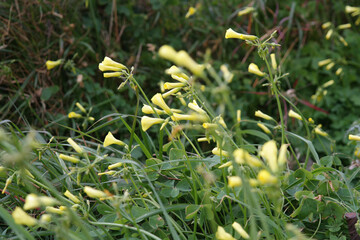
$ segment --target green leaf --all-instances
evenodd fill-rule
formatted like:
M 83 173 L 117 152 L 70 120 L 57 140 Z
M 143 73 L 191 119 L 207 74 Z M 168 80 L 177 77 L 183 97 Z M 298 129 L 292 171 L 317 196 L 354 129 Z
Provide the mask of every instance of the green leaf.
M 134 218 L 139 218 L 147 213 L 147 212 L 150 211 L 145 208 L 143 208 L 138 206 L 134 206 L 131 208 L 131 212 Z
M 195 217 L 195 216 L 201 208 L 201 206 L 199 205 L 190 205 L 185 208 L 186 219 L 191 219 Z
M 256 130 L 248 129 L 246 130 L 242 130 L 241 133 L 243 134 L 247 134 L 255 136 L 260 138 L 266 141 L 269 141 L 270 139 L 270 137 L 266 134 L 262 132 Z
M 42 90 L 41 95 L 41 99 L 44 101 L 46 101 L 50 99 L 52 95 L 56 94 L 59 90 L 59 86 L 55 85 L 50 87 L 44 88 Z
M 149 218 L 149 225 L 154 229 L 156 229 L 160 227 L 164 226 L 164 219 L 159 215 L 154 215 Z

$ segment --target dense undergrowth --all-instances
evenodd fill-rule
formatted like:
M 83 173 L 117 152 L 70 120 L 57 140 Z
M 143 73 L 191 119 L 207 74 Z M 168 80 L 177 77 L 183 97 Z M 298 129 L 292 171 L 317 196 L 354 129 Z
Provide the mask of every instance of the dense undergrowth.
M 1 36 L 0 51 L 0 143 L 1 233 L 8 239 L 290 239 L 349 239 L 356 236 L 359 201 L 359 129 L 358 116 L 359 36 L 360 10 L 354 1 L 216 1 L 104 1 L 3 1 L 0 5 Z

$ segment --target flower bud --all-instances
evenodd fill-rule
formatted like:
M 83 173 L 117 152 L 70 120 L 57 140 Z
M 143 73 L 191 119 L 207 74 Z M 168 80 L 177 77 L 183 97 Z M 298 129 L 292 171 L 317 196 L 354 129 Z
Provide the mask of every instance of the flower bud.
M 217 240 L 235 240 L 237 239 L 233 238 L 231 234 L 227 233 L 223 227 L 220 226 L 219 225 L 216 233 L 215 236 Z
M 221 148 L 215 147 L 212 151 L 213 154 L 218 156 L 229 157 L 229 153 L 226 151 L 219 149 Z
M 185 86 L 186 86 L 186 84 L 181 82 L 171 83 L 173 82 L 165 82 L 164 85 L 164 89 L 168 90 L 171 89 L 177 88 L 181 88 Z
M 325 37 L 328 41 L 331 37 L 333 33 L 333 29 L 330 29 L 327 33 Z
M 326 137 L 329 135 L 321 129 L 321 125 L 319 125 L 315 128 L 314 132 L 315 130 L 315 133 L 321 136 Z
M 111 170 L 115 168 L 121 167 L 123 164 L 122 162 L 117 162 L 119 163 L 115 163 L 108 166 L 108 169 Z
M 188 11 L 185 16 L 185 18 L 189 18 L 191 16 L 196 13 L 197 9 L 193 7 L 190 7 L 188 10 Z
M 74 112 L 70 112 L 68 115 L 68 118 L 81 118 L 82 116 L 83 115 Z
M 189 121 L 195 121 L 204 122 L 208 120 L 208 117 L 206 115 L 202 114 L 195 113 L 189 114 L 182 114 L 174 113 L 171 117 L 172 120 L 175 121 L 182 121 L 180 120 Z
M 291 109 L 288 114 L 289 117 L 299 119 L 297 120 L 302 120 L 301 114 L 300 116 L 299 114 L 295 112 Z
M 263 113 L 259 110 L 258 109 L 255 113 L 255 116 L 258 117 L 262 118 L 266 120 L 274 120 L 275 121 L 272 117 L 268 115 Z
M 105 147 L 115 144 L 122 146 L 123 146 L 126 144 L 120 140 L 116 139 L 112 134 L 111 132 L 108 132 L 107 136 L 105 138 L 103 145 Z
M 33 226 L 37 224 L 37 220 L 29 215 L 19 207 L 16 207 L 14 211 L 12 212 L 12 216 L 16 224 L 24 225 L 29 226 Z
M 249 239 L 251 237 L 248 234 L 242 227 L 239 223 L 235 222 L 232 225 L 233 228 L 239 233 L 241 237 L 245 239 Z
M 71 162 L 75 164 L 80 162 L 80 161 L 79 159 L 75 157 L 62 154 L 59 154 L 59 158 L 63 160 Z
M 79 146 L 73 139 L 69 138 L 68 137 L 67 141 L 74 149 L 77 153 L 83 153 L 83 151 L 82 147 Z
M 242 185 L 242 181 L 240 177 L 236 176 L 229 176 L 228 179 L 228 186 L 232 188 L 235 187 L 243 186 Z
M 257 123 L 257 126 L 261 128 L 266 134 L 271 134 L 271 133 L 270 129 L 265 126 L 265 125 L 261 123 Z
M 355 135 L 351 134 L 348 136 L 349 141 L 350 140 L 355 141 L 360 141 L 360 136 Z
M 323 60 L 318 62 L 318 66 L 321 67 L 326 65 L 332 62 L 332 59 L 325 59 Z
M 107 197 L 106 193 L 102 191 L 96 189 L 88 186 L 85 186 L 84 189 L 84 191 L 89 197 L 94 198 L 103 198 Z
M 323 24 L 322 25 L 322 29 L 327 29 L 328 28 L 333 24 L 331 22 L 327 22 Z
M 238 16 L 242 16 L 250 13 L 256 10 L 254 9 L 256 8 L 250 7 L 245 7 L 245 8 L 241 10 L 238 12 Z
M 62 60 L 60 59 L 56 61 L 52 61 L 50 60 L 46 61 L 46 64 L 47 70 L 50 70 L 54 68 L 62 63 Z
M 80 202 L 79 198 L 78 198 L 69 191 L 67 189 L 66 192 L 64 194 L 65 196 L 75 203 L 80 203 Z
M 277 66 L 276 57 L 274 53 L 272 53 L 271 55 L 270 53 L 271 62 L 273 70 L 276 70 L 277 68 Z
M 248 68 L 248 70 L 249 72 L 259 76 L 261 77 L 265 75 L 265 73 L 261 71 L 260 70 L 256 64 L 252 63 L 251 63 Z
M 113 67 L 119 69 L 116 71 L 124 70 L 122 69 L 127 69 L 127 67 L 122 64 L 115 61 L 108 57 L 105 57 L 101 64 L 105 65 L 103 66 Z
M 231 38 L 235 38 L 245 40 L 253 41 L 257 39 L 258 39 L 258 37 L 253 35 L 248 35 L 235 32 L 233 29 L 229 28 L 226 32 L 225 37 L 226 39 Z

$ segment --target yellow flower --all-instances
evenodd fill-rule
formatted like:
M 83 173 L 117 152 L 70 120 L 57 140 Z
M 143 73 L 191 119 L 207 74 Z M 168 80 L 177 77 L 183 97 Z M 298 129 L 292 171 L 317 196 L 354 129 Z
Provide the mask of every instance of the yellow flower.
M 75 157 L 62 154 L 59 154 L 59 158 L 63 160 L 71 162 L 76 164 L 77 163 L 81 161 L 79 159 Z
M 262 118 L 266 120 L 274 120 L 275 121 L 272 117 L 268 115 L 263 113 L 259 110 L 258 109 L 255 113 L 255 116 L 258 117 Z
M 10 177 L 6 179 L 5 186 L 2 191 L 2 195 L 3 194 L 5 193 L 8 186 L 12 183 L 13 175 L 11 176 Z
M 335 73 L 336 75 L 340 75 L 342 73 L 343 69 L 342 68 L 338 68 L 336 72 Z
M 108 171 L 100 173 L 98 173 L 98 176 L 107 175 L 113 175 L 117 172 L 115 171 L 111 170 L 113 171 Z
M 64 210 L 65 210 L 64 208 L 60 208 L 50 207 L 49 206 L 45 208 L 45 211 L 49 213 L 59 214 L 60 215 L 64 214 Z
M 325 37 L 328 41 L 331 37 L 333 33 L 333 29 L 330 29 L 327 33 Z
M 242 185 L 242 181 L 240 177 L 236 176 L 229 176 L 228 179 L 228 186 L 232 188 L 234 187 L 238 187 Z
M 153 108 L 151 106 L 143 104 L 145 105 L 142 108 L 142 112 L 146 114 L 154 114 L 155 112 L 160 115 L 163 114 L 165 114 L 165 111 L 158 109 L 154 107 L 154 111 Z
M 157 105 L 158 106 L 165 111 L 168 115 L 172 115 L 172 111 L 171 110 L 165 102 L 161 94 L 159 93 L 158 93 L 154 95 L 151 100 L 153 104 Z
M 242 149 L 238 148 L 240 149 L 236 149 L 233 153 L 234 158 L 236 163 L 241 164 L 245 164 L 245 163 L 249 165 L 250 166 L 255 167 L 259 167 L 263 165 L 262 161 L 261 161 L 255 157 L 249 154 L 246 150 Z
M 175 63 L 179 65 L 179 66 L 183 66 L 190 70 L 194 75 L 199 76 L 203 76 L 204 66 L 204 65 L 199 64 L 194 61 L 187 52 L 186 52 L 182 50 L 178 52 L 176 56 Z
M 315 131 L 315 133 L 321 136 L 327 137 L 329 135 L 321 129 L 321 124 L 317 126 L 314 131 Z
M 360 141 L 360 136 L 350 134 L 348 137 L 349 140 L 356 141 Z
M 322 29 L 327 29 L 328 28 L 333 24 L 331 22 L 327 22 L 323 24 L 322 25 Z
M 270 168 L 273 172 L 277 172 L 279 169 L 278 162 L 277 158 L 278 150 L 276 146 L 276 142 L 274 140 L 270 140 L 263 145 L 260 152 L 260 156 L 264 158 L 267 162 Z
M 66 192 L 64 194 L 65 196 L 75 203 L 80 203 L 80 202 L 79 198 L 78 198 L 69 191 L 67 189 Z
M 116 139 L 112 134 L 110 131 L 109 131 L 105 138 L 103 145 L 105 147 L 115 144 L 122 146 L 126 144 L 120 140 Z
M 206 110 L 205 112 L 202 108 L 201 109 L 195 100 L 192 102 L 188 103 L 188 107 L 193 110 L 201 114 L 206 114 Z
M 185 86 L 186 86 L 186 84 L 181 82 L 174 83 L 170 82 L 165 82 L 164 87 L 164 89 L 168 90 L 171 89 L 177 88 L 181 88 Z
M 166 120 L 159 118 L 153 118 L 145 116 L 144 115 L 141 119 L 141 123 L 142 129 L 143 131 L 147 131 L 150 127 L 156 124 L 159 124 L 164 122 Z
M 85 186 L 84 189 L 84 191 L 89 197 L 94 198 L 103 198 L 107 197 L 106 193 L 102 191 L 96 189 L 88 186 Z
M 165 72 L 166 74 L 170 74 L 173 79 L 181 82 L 187 83 L 187 80 L 189 80 L 189 75 L 188 77 L 185 73 L 181 72 L 183 71 L 176 66 L 174 64 L 173 66 L 166 70 Z
M 287 150 L 288 144 L 282 144 L 279 151 L 278 159 L 277 161 L 279 166 L 281 166 L 285 165 L 287 161 L 287 156 L 286 158 L 287 152 Z
M 174 62 L 176 61 L 177 54 L 176 50 L 172 47 L 168 45 L 162 45 L 164 46 L 160 47 L 159 52 L 159 56 L 163 58 L 171 61 Z
M 241 121 L 241 111 L 239 108 L 237 111 L 237 122 L 240 123 Z
M 245 8 L 241 10 L 238 12 L 238 16 L 242 16 L 250 13 L 256 10 L 254 9 L 256 8 L 250 7 L 245 7 Z
M 185 18 L 188 18 L 196 13 L 197 9 L 193 7 L 190 7 L 188 10 L 188 11 L 185 16 Z
M 318 62 L 318 66 L 321 67 L 326 65 L 332 62 L 332 59 L 325 59 L 323 60 Z
M 339 36 L 339 40 L 343 43 L 344 46 L 348 46 L 348 44 L 345 39 L 341 36 Z
M 297 120 L 302 120 L 301 114 L 300 116 L 299 114 L 295 112 L 291 109 L 288 114 L 289 117 L 299 119 Z
M 253 35 L 248 35 L 235 32 L 233 29 L 229 28 L 226 32 L 225 37 L 226 39 L 231 38 L 235 38 L 245 40 L 253 41 L 257 39 L 258 39 L 258 37 Z
M 338 29 L 346 29 L 351 28 L 351 24 L 349 23 L 345 24 L 343 24 L 338 26 Z
M 265 126 L 265 125 L 261 123 L 257 123 L 257 126 L 261 128 L 266 134 L 271 134 L 271 133 L 270 129 Z
M 219 169 L 232 166 L 232 162 L 230 161 L 227 162 L 223 164 L 218 167 Z
M 51 222 L 51 215 L 49 214 L 43 214 L 40 218 L 40 222 L 44 223 L 48 223 Z
M 115 77 L 119 77 L 123 74 L 120 72 L 112 72 L 108 73 L 103 73 L 103 77 L 106 78 Z
M 16 223 L 22 225 L 30 226 L 30 227 L 35 225 L 37 224 L 37 220 L 29 215 L 19 207 L 16 207 L 14 211 L 12 212 L 12 216 L 15 222 Z
M 182 88 L 180 87 L 178 88 L 174 88 L 169 91 L 166 91 L 168 92 L 162 94 L 163 99 L 164 98 L 167 98 L 168 96 L 173 95 L 180 91 Z
M 278 183 L 277 182 L 277 178 L 272 175 L 266 170 L 262 170 L 258 173 L 257 178 L 260 184 L 267 185 L 265 184 L 270 184 L 270 185 Z
M 273 53 L 271 54 L 270 55 L 272 67 L 275 71 L 277 68 L 276 55 Z
M 108 169 L 111 170 L 115 168 L 121 167 L 123 164 L 122 162 L 117 162 L 119 163 L 115 163 L 108 166 Z
M 312 118 L 308 118 L 308 122 L 312 124 L 314 124 L 314 120 Z
M 56 204 L 57 202 L 56 200 L 50 197 L 44 196 L 38 196 L 35 194 L 28 194 L 26 197 L 24 207 L 23 205 L 24 210 L 29 210 L 41 207 L 42 206 L 51 206 Z
M 214 123 L 203 123 L 203 125 L 202 125 L 204 129 L 214 129 L 218 128 L 218 125 Z
M 68 115 L 68 118 L 81 118 L 82 116 L 83 115 L 74 112 L 70 112 Z
M 62 63 L 62 60 L 60 59 L 56 61 L 52 61 L 50 60 L 46 61 L 46 64 L 47 70 L 50 70 L 54 68 Z
M 73 139 L 69 138 L 68 137 L 67 141 L 74 149 L 76 152 L 81 153 L 83 152 L 83 149 L 76 143 L 75 143 Z
M 218 240 L 237 240 L 231 236 L 233 235 L 230 235 L 230 234 L 226 232 L 224 228 L 220 226 L 219 225 L 217 231 L 215 235 Z
M 124 65 L 115 61 L 108 57 L 105 57 L 103 61 L 99 64 L 99 69 L 102 71 L 120 71 L 126 69 L 128 69 Z
M 231 83 L 234 76 L 234 74 L 230 72 L 226 65 L 225 66 L 224 64 L 220 66 L 220 70 L 222 71 L 224 80 L 228 83 Z
M 218 156 L 229 157 L 229 153 L 226 151 L 219 149 L 221 148 L 215 147 L 212 151 L 213 154 Z
M 357 147 L 354 152 L 354 155 L 358 158 L 360 158 L 360 148 L 358 147 Z
M 350 13 L 359 12 L 360 15 L 360 8 L 358 7 L 354 7 L 347 5 L 345 8 L 345 12 L 348 13 Z
M 84 113 L 86 113 L 86 109 L 78 102 L 76 102 L 76 106 Z
M 174 113 L 171 117 L 172 120 L 175 121 L 179 121 L 183 120 L 188 121 L 197 121 L 204 122 L 208 120 L 208 117 L 206 115 L 202 114 L 195 113 L 189 114 L 182 114 Z
M 335 63 L 333 62 L 329 63 L 326 67 L 325 66 L 326 70 L 329 70 L 334 67 Z
M 245 239 L 249 239 L 251 237 L 248 234 L 242 227 L 239 223 L 235 222 L 232 225 L 233 228 L 239 233 L 241 237 Z
M 259 76 L 263 76 L 266 74 L 263 72 L 261 72 L 257 65 L 253 63 L 251 63 L 248 68 L 248 70 L 249 72 Z

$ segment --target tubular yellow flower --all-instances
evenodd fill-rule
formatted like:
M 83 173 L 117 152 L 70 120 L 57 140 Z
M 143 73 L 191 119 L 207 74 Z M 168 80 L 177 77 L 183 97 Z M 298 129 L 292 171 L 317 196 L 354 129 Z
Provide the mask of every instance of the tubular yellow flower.
M 342 68 L 338 68 L 335 73 L 336 75 L 340 75 L 342 73 L 343 69 Z
M 344 46 L 348 46 L 348 44 L 345 39 L 341 36 L 339 36 L 339 40 L 343 43 Z
M 186 51 L 181 50 L 181 51 L 178 52 L 176 56 L 175 63 L 181 66 L 183 66 L 190 70 L 194 75 L 199 76 L 203 76 L 204 72 L 203 72 L 205 67 L 202 65 L 195 62 L 189 55 Z
M 209 137 L 205 137 L 199 138 L 196 140 L 199 142 L 206 142 L 210 143 L 211 139 L 212 141 L 213 139 L 210 135 Z
M 123 164 L 122 162 L 117 162 L 119 163 L 115 163 L 108 166 L 108 169 L 111 170 L 115 168 L 121 167 Z
M 289 117 L 299 119 L 297 120 L 302 120 L 301 114 L 300 116 L 299 114 L 295 112 L 291 109 L 288 114 Z
M 98 173 L 98 176 L 107 175 L 113 175 L 117 172 L 113 170 L 112 171 L 108 171 L 100 173 Z
M 145 116 L 143 116 L 141 120 L 141 124 L 142 128 L 143 131 L 147 131 L 150 127 L 156 124 L 159 124 L 164 122 L 166 120 L 159 118 L 153 118 Z
M 235 32 L 233 29 L 229 28 L 226 32 L 225 37 L 226 39 L 231 38 L 235 38 L 245 40 L 253 41 L 257 39 L 258 39 L 258 37 L 253 35 L 248 35 Z
M 165 73 L 171 75 L 171 77 L 175 80 L 182 82 L 187 82 L 188 79 L 189 81 L 189 76 L 182 72 L 183 71 L 176 66 L 174 64 L 173 66 L 166 70 Z
M 186 81 L 190 78 L 187 77 L 187 79 L 178 75 L 179 74 L 172 74 L 171 76 L 173 79 L 183 83 L 188 83 L 188 81 Z
M 197 9 L 193 7 L 190 7 L 188 10 L 188 11 L 185 16 L 185 18 L 188 18 L 196 13 Z
M 35 194 L 28 194 L 26 197 L 24 207 L 23 205 L 24 210 L 29 210 L 41 207 L 42 206 L 51 206 L 56 204 L 57 202 L 56 200 L 50 197 L 44 196 L 38 196 Z
M 346 29 L 351 28 L 351 24 L 349 23 L 345 24 L 343 24 L 338 26 L 338 29 Z
M 220 70 L 222 71 L 224 80 L 228 83 L 231 83 L 234 76 L 234 74 L 230 72 L 226 65 L 225 66 L 224 64 L 220 66 Z
M 237 122 L 240 123 L 241 121 L 241 111 L 239 108 L 237 111 Z
M 232 166 L 232 162 L 230 161 L 227 162 L 223 164 L 218 167 L 219 169 L 227 167 Z
M 327 33 L 325 37 L 328 41 L 331 37 L 333 33 L 333 29 L 330 29 Z
M 168 45 L 162 45 L 164 46 L 160 47 L 159 52 L 159 56 L 165 59 L 169 60 L 173 62 L 175 62 L 177 54 L 176 50 L 172 47 Z
M 110 131 L 109 131 L 105 138 L 103 145 L 105 147 L 115 144 L 122 146 L 123 146 L 126 144 L 120 140 L 116 139 L 112 134 Z
M 205 112 L 202 108 L 200 108 L 195 100 L 192 102 L 188 103 L 188 107 L 193 110 L 201 114 L 206 114 L 206 110 Z
M 260 71 L 260 70 L 256 64 L 252 63 L 251 63 L 248 68 L 248 70 L 249 72 L 262 77 L 263 75 L 264 77 L 265 73 Z
M 264 124 L 260 123 L 257 123 L 257 126 L 261 128 L 266 134 L 271 134 L 271 130 L 270 132 L 269 128 L 267 128 Z
M 182 88 L 178 87 L 180 88 L 174 88 L 169 91 L 166 92 L 162 94 L 163 99 L 164 98 L 167 98 L 168 96 L 173 95 L 180 91 Z
M 317 126 L 314 131 L 315 131 L 315 133 L 321 136 L 327 137 L 329 135 L 321 129 L 321 124 Z
M 241 10 L 238 12 L 238 16 L 242 16 L 250 13 L 256 10 L 254 9 L 256 8 L 250 7 L 245 7 L 245 8 Z
M 103 77 L 106 78 L 115 77 L 119 77 L 124 73 L 120 72 L 112 72 L 108 73 L 103 73 Z
M 179 91 L 177 94 L 176 92 L 177 97 L 183 106 L 187 106 L 187 104 L 182 95 Z
M 30 226 L 30 227 L 35 225 L 37 224 L 37 220 L 29 215 L 19 207 L 16 207 L 14 211 L 12 212 L 12 216 L 15 222 L 16 223 L 22 225 Z
M 329 70 L 334 67 L 335 63 L 333 62 L 329 63 L 326 67 L 325 66 L 326 70 Z
M 78 102 L 77 101 L 75 105 L 84 113 L 86 113 L 86 109 Z
M 322 29 L 327 29 L 328 28 L 333 24 L 331 22 L 327 22 L 323 24 L 322 25 Z
M 227 128 L 227 126 L 223 118 L 220 116 L 218 120 L 218 122 L 222 127 Z
M 43 214 L 40 218 L 40 222 L 44 223 L 48 223 L 51 222 L 51 218 L 52 219 L 50 214 Z
M 13 176 L 12 176 L 8 178 L 7 178 L 5 183 L 5 187 L 3 188 L 2 193 L 3 195 L 5 193 L 7 188 L 12 182 Z
M 105 57 L 101 64 L 103 64 L 103 66 L 112 67 L 116 68 L 118 70 L 110 70 L 113 71 L 119 71 L 125 69 L 127 69 L 127 67 L 122 64 L 115 61 L 108 57 Z M 102 71 L 106 71 L 108 70 L 103 70 L 99 69 Z M 100 66 L 99 67 L 100 69 Z
M 230 235 L 230 234 L 226 232 L 224 228 L 220 226 L 219 225 L 216 233 L 215 236 L 218 240 L 237 240 L 231 236 L 233 235 Z
M 277 158 L 278 150 L 276 146 L 276 142 L 274 140 L 270 140 L 263 145 L 260 152 L 260 156 L 264 158 L 267 162 L 270 168 L 273 172 L 277 172 L 279 170 Z
M 46 64 L 47 70 L 50 70 L 54 68 L 62 63 L 62 61 L 60 58 L 59 60 L 53 61 L 50 60 L 46 61 Z
M 181 88 L 185 86 L 186 86 L 186 84 L 181 82 L 175 83 L 169 82 L 165 82 L 164 85 L 164 89 L 168 90 L 171 89 L 177 88 Z
M 351 13 L 355 12 L 360 11 L 360 8 L 358 7 L 354 7 L 347 5 L 345 8 L 345 12 L 347 13 Z
M 102 191 L 98 190 L 88 186 L 85 186 L 84 189 L 84 191 L 89 197 L 94 198 L 103 198 L 107 197 L 106 193 Z
M 61 215 L 64 214 L 64 210 L 59 208 L 51 207 L 46 207 L 45 210 L 46 212 L 51 213 L 57 214 Z
M 355 135 L 351 134 L 348 136 L 349 141 L 350 140 L 355 141 L 360 141 L 360 136 Z
M 63 160 L 71 162 L 76 164 L 77 163 L 81 162 L 80 161 L 79 159 L 75 157 L 62 154 L 59 154 L 59 158 Z
M 238 187 L 242 185 L 242 181 L 240 177 L 236 176 L 229 176 L 228 179 L 228 186 L 232 188 L 234 187 Z
M 233 228 L 239 233 L 241 237 L 245 239 L 249 239 L 251 237 L 248 234 L 242 227 L 239 223 L 235 222 L 232 225 Z
M 81 118 L 82 116 L 83 115 L 74 112 L 70 112 L 68 115 L 68 118 Z
M 268 115 L 263 113 L 259 110 L 258 109 L 255 113 L 255 116 L 258 117 L 262 118 L 266 120 L 271 120 L 275 121 L 272 117 Z
M 229 153 L 226 151 L 219 149 L 221 148 L 215 147 L 212 151 L 213 154 L 218 156 L 229 157 Z
M 163 114 L 165 114 L 165 111 L 158 109 L 154 107 L 154 111 L 151 107 L 151 106 L 144 104 L 144 106 L 142 108 L 142 112 L 146 114 L 154 114 L 155 112 L 160 115 Z
M 157 105 L 158 106 L 165 111 L 168 115 L 172 115 L 172 111 L 171 110 L 165 102 L 161 94 L 159 93 L 158 93 L 154 95 L 151 100 L 153 104 Z
M 208 120 L 208 117 L 206 115 L 202 114 L 195 113 L 189 114 L 182 114 L 174 113 L 171 117 L 172 120 L 175 121 L 179 121 L 183 120 L 188 121 L 195 121 L 204 122 Z
M 64 194 L 65 196 L 75 203 L 80 203 L 80 202 L 79 198 L 78 198 L 69 191 L 67 189 L 66 192 Z
M 203 123 L 203 125 L 202 125 L 204 129 L 214 129 L 218 128 L 218 125 L 214 123 Z
M 275 71 L 277 68 L 276 55 L 273 53 L 271 54 L 270 55 L 272 67 Z
M 281 146 L 279 151 L 278 160 L 278 165 L 280 166 L 284 166 L 282 165 L 286 164 L 287 160 L 287 156 L 286 158 L 288 144 L 284 144 L 282 145 Z
M 325 59 L 323 60 L 318 62 L 318 66 L 321 67 L 326 65 L 332 62 L 332 59 Z
M 69 138 L 68 137 L 67 141 L 74 149 L 75 151 L 79 153 L 83 153 L 83 149 L 75 142 L 74 141 L 73 139 Z
M 277 182 L 277 178 L 272 175 L 266 170 L 262 170 L 258 173 L 257 177 L 257 181 L 258 179 L 259 183 L 264 185 L 268 184 L 273 185 L 271 184 L 276 184 Z

